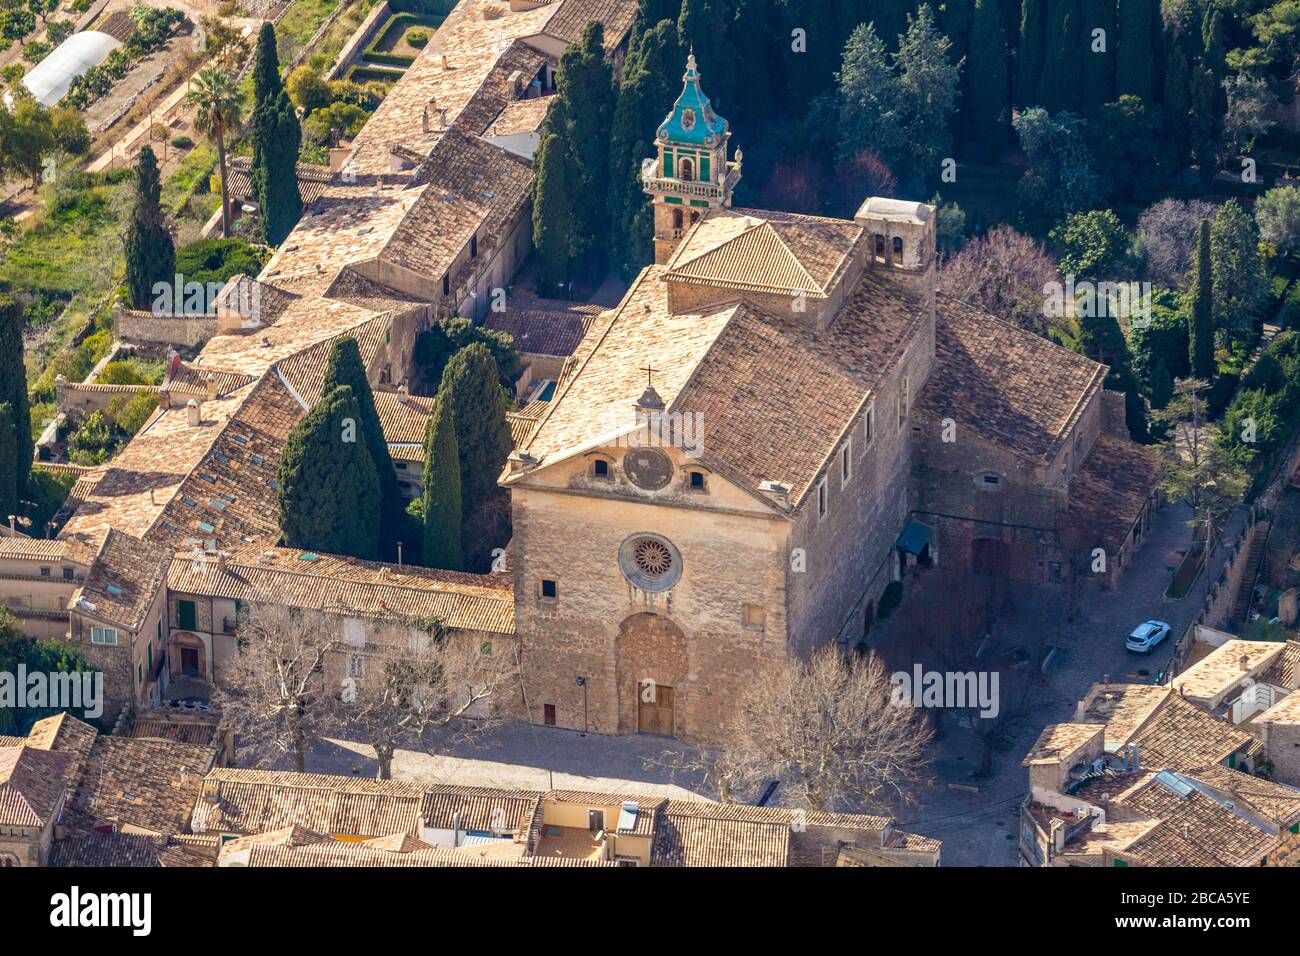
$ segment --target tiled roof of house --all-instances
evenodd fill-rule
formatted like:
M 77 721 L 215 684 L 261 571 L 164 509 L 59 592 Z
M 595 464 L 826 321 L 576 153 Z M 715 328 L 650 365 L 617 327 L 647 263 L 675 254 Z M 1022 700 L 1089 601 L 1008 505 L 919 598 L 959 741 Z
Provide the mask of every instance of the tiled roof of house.
M 974 308 L 941 294 L 936 297 L 936 363 L 926 387 L 917 398 L 917 407 L 938 418 L 953 418 L 961 427 L 1036 464 L 1052 461 L 1090 400 L 1102 388 L 1106 367 Z
M 72 760 L 70 755 L 43 750 L 28 746 L 0 748 L 0 826 L 32 828 L 42 829 L 58 811 L 66 789 L 65 779 Z
M 1120 548 L 1140 517 L 1162 474 L 1161 454 L 1154 448 L 1103 433 L 1098 435 L 1082 465 L 1069 483 L 1069 519 L 1112 554 Z
M 1242 815 L 1195 789 L 1184 796 L 1162 784 L 1156 775 L 1151 775 L 1147 780 L 1126 793 L 1121 802 L 1124 812 L 1138 818 L 1159 820 L 1161 824 L 1134 841 L 1123 854 L 1146 866 L 1256 866 L 1277 842 L 1277 837 Z
M 184 842 L 168 837 L 159 837 L 115 831 L 107 833 L 93 831 L 70 833 L 55 843 L 51 851 L 50 865 L 56 867 L 138 867 L 142 868 L 165 867 L 210 867 L 215 864 L 217 848 L 214 840 L 208 845 Z
M 517 833 L 526 832 L 531 818 L 543 796 L 542 792 L 456 786 L 432 785 L 425 792 L 419 813 L 426 826 L 438 829 L 450 829 L 455 821 L 462 830 Z
M 128 826 L 166 835 L 186 831 L 191 811 L 203 784 L 204 776 L 212 767 L 216 754 L 215 748 L 164 740 L 107 736 L 98 738 L 85 764 L 71 806 L 74 816 L 89 827 L 104 823 Z
M 1253 736 L 1228 722 L 1213 716 L 1170 691 L 1168 697 L 1133 736 L 1131 742 L 1138 744 L 1141 763 L 1146 766 L 1186 770 L 1219 762 L 1251 742 Z
M 98 731 L 90 725 L 73 717 L 66 711 L 38 721 L 31 728 L 25 741 L 28 746 L 42 750 L 60 752 L 72 758 L 66 770 L 65 779 L 70 796 L 74 793 L 85 765 L 98 737 Z
M 196 559 L 181 554 L 171 561 L 167 585 L 172 592 L 233 599 L 250 604 L 268 603 L 394 620 L 437 617 L 452 629 L 511 634 L 515 633 L 513 583 L 498 577 L 413 567 L 396 568 L 349 558 L 312 553 L 308 560 L 300 550 L 267 548 L 237 552 L 222 559 Z
M 70 599 L 69 608 L 135 632 L 141 627 L 165 574 L 172 554 L 168 550 L 110 528 L 84 582 Z
M 212 745 L 216 739 L 218 724 L 212 720 L 191 720 L 169 719 L 168 715 L 146 715 L 136 718 L 132 723 L 130 733 L 131 738 L 168 740 L 203 746 Z
M 1037 764 L 1054 764 L 1068 757 L 1095 737 L 1099 731 L 1105 730 L 1102 725 L 1093 723 L 1060 723 L 1049 725 L 1041 732 L 1028 754 L 1022 761 L 1022 767 L 1028 767 Z
M 305 207 L 321 195 L 332 174 L 328 166 L 308 163 L 296 163 L 296 171 L 300 196 Z M 253 197 L 254 192 L 250 173 L 252 157 L 240 156 L 231 159 L 228 191 L 231 199 L 247 199 Z
M 0 559 L 58 562 L 68 558 L 71 548 L 68 542 L 56 539 L 38 539 L 20 536 L 0 536 Z
M 1218 764 L 1193 769 L 1189 775 L 1211 787 L 1231 794 L 1234 798 L 1248 802 L 1252 807 L 1281 828 L 1293 826 L 1300 820 L 1300 788 L 1276 782 Z
M 555 96 L 540 96 L 529 99 L 512 100 L 495 116 L 482 135 L 489 139 L 520 134 L 537 132 L 542 124 L 551 104 L 555 101 Z
M 559 5 L 559 10 L 546 24 L 545 33 L 569 43 L 578 42 L 588 21 L 595 20 L 601 22 L 604 28 L 604 45 L 607 51 L 615 48 L 630 25 L 637 6 L 634 0 L 565 0 Z
M 192 829 L 196 832 L 255 834 L 296 824 L 321 834 L 375 837 L 399 833 L 416 833 L 425 788 L 416 782 L 399 780 L 379 781 L 329 775 L 219 768 L 207 775 L 201 798 L 193 803 Z
M 1285 652 L 1287 646 L 1278 642 L 1241 640 L 1234 638 L 1217 647 L 1208 655 L 1174 677 L 1169 684 L 1184 696 L 1201 701 L 1217 703 L 1231 689 L 1238 686 L 1243 678 L 1269 665 Z
M 672 800 L 659 813 L 651 864 L 662 866 L 783 867 L 787 865 L 791 832 L 789 814 L 773 813 L 762 808 L 735 805 L 700 803 Z
M 1257 715 L 1253 718 L 1255 723 L 1300 724 L 1300 691 L 1293 691 L 1262 713 Z
M 519 353 L 552 356 L 567 356 L 573 353 L 594 321 L 594 317 L 590 312 L 568 311 L 545 311 L 507 306 L 503 311 L 490 311 L 484 323 L 488 329 L 510 334 Z
M 548 857 L 519 857 L 517 848 L 511 847 L 514 857 L 502 857 L 487 847 L 463 847 L 455 849 L 433 849 L 396 852 L 365 845 L 335 841 L 296 847 L 276 846 L 256 846 L 251 849 L 247 867 L 444 867 L 553 866 L 614 866 L 613 861 L 579 860 Z

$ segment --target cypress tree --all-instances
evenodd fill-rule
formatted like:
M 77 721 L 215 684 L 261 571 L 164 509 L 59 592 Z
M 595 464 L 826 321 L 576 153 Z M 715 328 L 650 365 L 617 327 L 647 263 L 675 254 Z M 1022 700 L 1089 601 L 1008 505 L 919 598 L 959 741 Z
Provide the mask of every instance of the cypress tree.
M 1123 392 L 1125 396 L 1126 422 L 1131 437 L 1134 441 L 1145 442 L 1149 437 L 1145 405 L 1142 399 L 1137 378 L 1132 368 L 1132 357 L 1122 329 L 1109 308 L 1097 308 L 1097 314 L 1080 318 L 1078 345 L 1081 353 L 1110 368 L 1103 385 L 1109 390 Z
M 463 554 L 461 546 L 462 522 L 461 470 L 452 403 L 448 396 L 439 394 L 427 424 L 424 445 L 422 508 L 424 518 L 422 560 L 426 566 L 458 571 L 464 568 Z
M 640 179 L 640 165 L 643 159 L 655 156 L 654 133 L 674 101 L 676 72 L 683 61 L 675 24 L 665 19 L 644 36 L 636 52 L 625 61 L 611 139 L 609 182 L 610 186 L 611 264 L 629 279 L 653 259 L 653 211 Z
M 453 415 L 461 468 L 462 513 L 467 516 L 497 492 L 497 480 L 513 446 L 508 424 L 505 418 L 505 401 L 498 381 L 496 365 L 488 349 L 479 342 L 461 350 L 447 362 L 439 390 L 439 397 L 449 401 Z
M 1216 97 L 1219 91 L 1215 83 L 1212 71 L 1204 66 L 1193 66 L 1191 75 L 1189 117 L 1189 129 L 1192 158 L 1197 167 L 1201 183 L 1207 186 L 1218 172 L 1219 121 L 1215 113 Z
M 544 133 L 535 160 L 534 199 L 532 212 L 533 243 L 538 255 L 540 293 L 554 295 L 558 287 L 566 287 L 573 274 L 578 245 L 578 222 L 574 216 L 580 196 L 577 183 L 572 181 L 574 166 L 563 139 L 557 133 Z M 561 106 L 557 103 L 550 107 L 553 111 Z
M 360 432 L 361 412 L 350 386 L 341 385 L 324 394 L 288 435 L 278 471 L 279 497 L 279 523 L 286 546 L 368 559 L 375 556 L 379 537 L 381 496 L 376 468 Z
M 542 128 L 543 137 L 553 133 L 560 138 L 569 170 L 566 174 L 572 185 L 563 208 L 547 207 L 546 217 L 562 216 L 572 221 L 573 263 L 580 277 L 595 280 L 602 277 L 606 266 L 609 219 L 607 166 L 596 159 L 609 155 L 612 118 L 615 102 L 614 76 L 603 49 L 603 26 L 597 21 L 589 21 L 583 31 L 580 40 L 565 51 L 559 62 L 557 103 L 552 104 Z
M 1043 69 L 1046 40 L 1044 0 L 1022 0 L 1020 35 L 1018 47 L 1018 69 L 1016 99 L 1018 105 L 1024 108 L 1040 105 L 1039 85 Z
M 1163 361 L 1158 358 L 1151 373 L 1150 390 L 1150 399 L 1152 408 L 1158 410 L 1163 409 L 1167 406 L 1173 395 L 1173 380 Z
M 23 357 L 22 327 L 22 311 L 17 302 L 8 297 L 0 297 L 0 401 L 10 405 L 11 423 L 8 427 L 13 437 L 16 463 L 14 485 L 16 499 L 20 501 L 26 498 L 34 445 L 32 437 L 26 373 Z
M 1212 381 L 1216 371 L 1214 355 L 1213 286 L 1210 241 L 1210 223 L 1207 218 L 1201 222 L 1198 244 L 1194 259 L 1189 316 L 1189 349 L 1190 371 L 1192 377 Z
M 1079 113 L 1083 99 L 1082 81 L 1084 56 L 1087 52 L 1082 25 L 1080 0 L 1051 0 L 1047 17 L 1047 53 L 1039 83 L 1039 98 L 1042 105 L 1053 113 L 1063 110 Z
M 18 489 L 18 454 L 12 406 L 7 402 L 0 402 L 0 521 L 7 523 L 7 516 L 20 514 L 20 497 Z
M 301 146 L 301 128 L 297 115 L 280 78 L 274 30 L 270 22 L 263 22 L 259 36 L 253 73 L 254 85 L 254 107 L 252 139 L 253 154 L 250 172 L 254 193 L 260 210 L 262 238 L 269 244 L 278 246 L 300 218 L 302 203 L 296 172 L 297 159 Z
M 1115 48 L 1116 36 L 1115 13 L 1115 0 L 1083 0 L 1082 12 L 1083 44 L 1083 109 L 1086 116 L 1095 117 L 1103 105 L 1115 99 Z M 1104 30 L 1105 51 L 1098 50 L 1093 30 Z
M 1131 94 L 1139 97 L 1150 106 L 1156 103 L 1156 74 L 1158 51 L 1159 4 L 1154 0 L 1124 0 L 1119 6 L 1119 43 L 1117 51 L 1116 86 L 1117 95 Z
M 135 198 L 125 238 L 126 280 L 132 305 L 138 309 L 150 308 L 154 295 L 154 285 L 159 282 L 171 283 L 175 281 L 175 252 L 173 240 L 167 228 L 160 204 L 161 186 L 159 171 L 155 156 L 150 146 L 146 145 L 140 151 L 137 167 Z
M 1010 105 L 1007 68 L 1007 48 L 1001 28 L 998 0 L 976 0 L 971 30 L 969 54 L 966 58 L 964 71 L 969 77 L 970 98 L 961 105 L 970 118 L 969 131 L 985 154 L 992 155 L 1007 142 L 1010 131 Z
M 405 507 L 388 447 L 356 340 L 350 337 L 343 337 L 335 340 L 329 355 L 322 387 L 322 395 L 343 384 L 350 387 L 360 413 L 360 425 L 365 446 L 375 466 L 381 495 L 381 521 L 383 556 L 388 557 L 394 539 L 399 532 Z

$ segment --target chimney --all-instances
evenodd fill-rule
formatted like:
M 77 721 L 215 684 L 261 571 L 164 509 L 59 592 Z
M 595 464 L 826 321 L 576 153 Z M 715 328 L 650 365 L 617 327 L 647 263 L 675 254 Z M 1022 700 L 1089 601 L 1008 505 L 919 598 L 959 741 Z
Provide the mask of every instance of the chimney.
M 158 407 L 164 410 L 169 410 L 172 406 L 170 389 L 165 387 L 161 387 L 158 392 Z
M 216 378 L 214 373 L 209 372 L 205 378 L 207 398 L 208 401 L 215 401 L 218 396 L 218 390 Z
M 202 419 L 202 407 L 199 401 L 195 399 L 190 399 L 187 403 L 186 407 L 187 411 L 187 422 L 190 427 L 197 427 L 201 425 Z
M 1242 673 L 1249 671 L 1249 656 L 1245 654 L 1242 654 L 1239 659 L 1239 669 Z

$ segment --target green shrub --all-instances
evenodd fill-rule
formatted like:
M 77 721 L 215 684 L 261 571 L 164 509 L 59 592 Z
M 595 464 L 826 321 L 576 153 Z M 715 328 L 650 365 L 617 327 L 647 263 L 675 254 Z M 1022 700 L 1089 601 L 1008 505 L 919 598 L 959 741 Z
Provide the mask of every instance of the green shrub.
M 181 134 L 174 136 L 171 140 L 171 145 L 176 148 L 184 150 L 192 148 L 194 144 L 193 139 L 187 135 Z
M 121 385 L 141 385 L 150 384 L 146 378 L 129 361 L 119 360 L 110 363 L 105 366 L 96 380 L 96 384 Z
M 426 31 L 418 29 L 408 30 L 405 36 L 406 43 L 411 47 L 422 48 L 428 43 L 429 36 Z
M 270 256 L 268 251 L 243 240 L 231 238 L 199 240 L 176 251 L 176 269 L 186 283 L 195 282 L 206 285 L 210 283 L 223 284 L 232 277 L 241 273 L 251 276 L 257 275 Z
M 143 391 L 131 396 L 118 396 L 111 401 L 108 407 L 108 415 L 119 430 L 131 436 L 137 433 L 149 419 L 158 404 L 158 396 L 155 392 Z
M 68 458 L 75 463 L 86 465 L 98 465 L 107 460 L 112 448 L 112 439 L 106 418 L 103 413 L 94 410 L 72 434 L 68 442 Z

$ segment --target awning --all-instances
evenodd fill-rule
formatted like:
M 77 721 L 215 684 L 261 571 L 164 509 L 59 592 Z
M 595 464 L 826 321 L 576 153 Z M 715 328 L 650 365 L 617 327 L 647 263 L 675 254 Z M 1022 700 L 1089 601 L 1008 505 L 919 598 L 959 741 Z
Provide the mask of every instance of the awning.
M 920 556 L 929 543 L 933 532 L 931 527 L 914 520 L 910 521 L 895 543 L 897 547 L 911 554 Z

